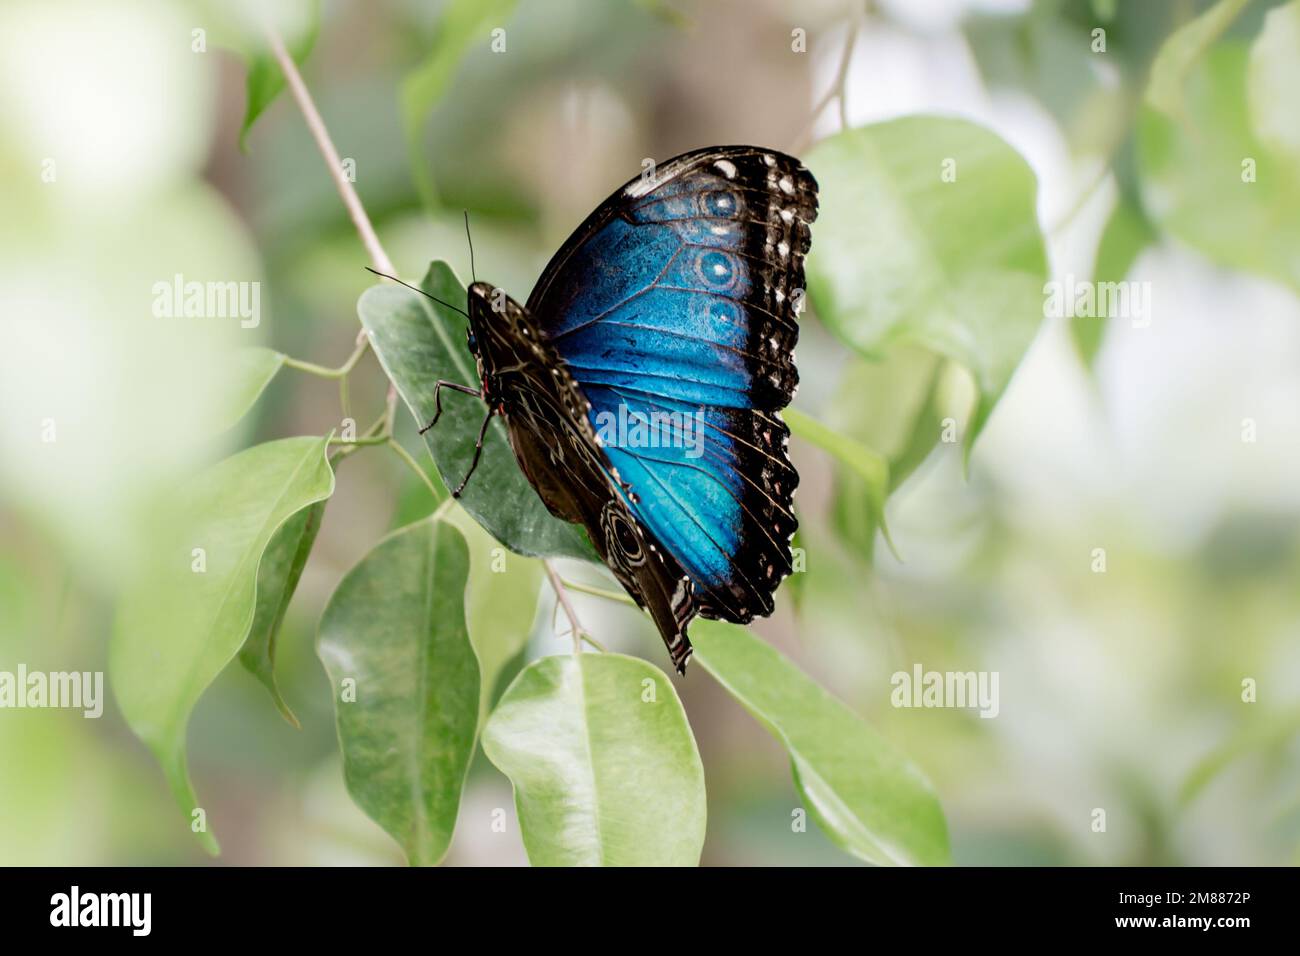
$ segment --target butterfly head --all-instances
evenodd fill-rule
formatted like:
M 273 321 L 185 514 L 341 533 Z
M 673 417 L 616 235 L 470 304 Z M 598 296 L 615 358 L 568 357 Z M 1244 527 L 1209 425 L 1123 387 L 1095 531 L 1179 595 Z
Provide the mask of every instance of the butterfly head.
M 468 290 L 469 346 L 473 353 L 485 358 L 512 362 L 512 355 L 521 356 L 530 352 L 538 334 L 525 309 L 501 289 L 485 282 L 473 282 Z
M 494 392 L 498 372 L 536 361 L 536 348 L 540 335 L 526 309 L 510 297 L 501 289 L 485 282 L 473 282 L 467 291 L 469 323 L 467 345 L 477 359 L 481 379 L 490 392 Z
M 468 347 L 477 357 L 480 353 L 481 344 L 488 334 L 488 327 L 491 323 L 492 303 L 495 291 L 488 283 L 475 282 L 467 289 L 469 323 L 467 333 Z

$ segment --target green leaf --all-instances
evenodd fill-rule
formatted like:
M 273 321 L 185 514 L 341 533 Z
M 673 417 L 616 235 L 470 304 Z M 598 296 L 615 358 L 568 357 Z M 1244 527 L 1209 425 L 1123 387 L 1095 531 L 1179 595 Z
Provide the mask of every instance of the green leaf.
M 745 629 L 730 624 L 700 620 L 691 628 L 696 660 L 781 742 L 789 753 L 796 784 L 814 819 L 832 840 L 852 855 L 876 864 L 936 865 L 951 862 L 946 823 L 936 796 L 923 774 L 847 707 L 807 677 L 777 651 Z
M 466 346 L 467 322 L 463 316 L 407 289 L 392 285 L 378 285 L 363 292 L 357 308 L 379 361 L 421 427 L 433 419 L 435 411 L 435 384 L 440 378 L 478 388 L 477 368 Z M 580 527 L 552 517 L 521 471 L 508 441 L 504 423 L 498 416 L 488 429 L 480 463 L 458 502 L 499 541 L 520 554 L 532 556 L 560 555 L 594 560 L 594 553 Z M 442 395 L 443 416 L 424 438 L 446 486 L 456 488 L 469 469 L 476 439 L 487 409 L 478 398 L 449 391 Z M 451 303 L 467 303 L 466 291 L 446 262 L 432 262 L 421 286 L 429 293 Z
M 1236 761 L 1250 754 L 1259 754 L 1280 749 L 1300 731 L 1300 708 L 1292 708 L 1255 718 L 1200 760 L 1182 783 L 1179 794 L 1179 803 L 1184 807 L 1193 803 L 1226 768 Z
M 955 438 L 955 425 L 971 402 L 970 378 L 957 363 L 915 345 L 892 348 L 881 361 L 858 359 L 847 364 L 832 400 L 827 403 L 827 426 L 871 449 L 888 462 L 888 493 L 892 493 L 926 459 L 946 433 L 944 418 L 952 418 Z M 873 558 L 880 506 L 873 506 L 869 484 L 851 470 L 841 469 L 835 473 L 831 516 L 833 529 L 839 539 L 869 561 Z
M 189 716 L 202 693 L 238 652 L 254 619 L 259 562 L 276 531 L 291 516 L 332 494 L 334 478 L 326 458 L 326 438 L 299 437 L 257 445 L 210 467 L 178 493 L 177 500 L 158 503 L 159 543 L 152 566 L 122 595 L 110 649 L 110 677 L 118 703 L 129 726 L 149 747 L 159 761 L 180 806 L 190 817 L 199 806 L 187 770 L 185 734 Z M 210 853 L 219 850 L 215 839 L 206 828 L 196 834 Z
M 530 636 L 536 612 L 544 571 L 541 561 L 509 553 L 462 509 L 452 507 L 444 518 L 462 533 L 469 549 L 471 564 L 466 600 L 469 634 L 479 662 L 481 677 L 480 727 L 486 718 L 503 671 L 524 649 Z
M 286 86 L 286 80 L 277 60 L 267 49 L 257 49 L 246 54 L 248 65 L 245 115 L 239 133 L 239 149 L 247 153 L 247 136 L 257 119 Z M 301 66 L 310 54 L 318 35 L 320 22 L 320 0 L 311 0 L 306 29 L 288 45 L 288 51 L 295 64 Z
M 1184 104 L 1189 122 L 1181 122 L 1151 108 L 1145 109 L 1139 125 L 1138 154 L 1142 176 L 1144 206 L 1156 224 L 1219 264 L 1277 280 L 1297 291 L 1300 284 L 1300 157 L 1260 141 L 1252 128 L 1247 103 L 1248 48 L 1240 42 L 1225 41 L 1210 49 L 1198 62 L 1187 79 Z M 1270 44 L 1273 28 L 1282 22 L 1271 14 L 1257 43 Z
M 1078 15 L 1077 0 L 1074 15 L 1064 15 L 1059 5 L 1026 4 L 1020 14 L 980 12 L 972 8 L 962 20 L 962 29 L 985 88 L 1015 90 L 1017 96 L 1033 97 L 1050 113 L 1074 155 L 1086 155 L 1105 148 L 1112 129 L 1121 124 L 1127 87 L 1120 83 L 1102 83 L 1096 66 L 1098 55 L 1092 52 L 1091 30 L 1100 24 L 1095 21 L 1082 24 L 1074 17 Z M 1123 74 L 1129 72 L 1135 32 L 1127 21 L 1108 26 L 1108 49 L 1103 56 L 1108 68 Z
M 471 558 L 469 584 L 466 594 L 466 614 L 471 642 L 474 646 L 481 673 L 480 728 L 490 709 L 506 669 L 527 646 L 536 612 L 544 570 L 541 561 L 510 553 L 461 508 L 453 505 L 443 512 L 443 519 L 457 528 L 465 538 Z M 431 477 L 441 496 L 435 498 L 426 485 L 407 473 L 393 527 L 400 527 L 427 516 L 450 497 L 435 472 Z
M 240 663 L 266 687 L 282 717 L 297 729 L 301 725 L 280 692 L 275 674 L 278 636 L 283 620 L 317 536 L 327 502 L 320 501 L 290 517 L 276 532 L 264 552 L 258 568 L 256 608 L 253 623 L 239 655 Z
M 429 166 L 424 155 L 423 130 L 428 116 L 446 92 L 470 44 L 480 42 L 487 47 L 492 29 L 504 26 L 516 6 L 516 0 L 451 0 L 445 6 L 435 32 L 433 42 L 423 61 L 403 78 L 401 93 L 401 106 L 412 174 L 424 202 L 431 207 L 436 204 L 436 192 Z
M 512 781 L 524 844 L 532 865 L 697 866 L 705 837 L 706 803 L 703 769 L 693 735 L 673 685 L 662 671 L 638 659 L 612 654 L 550 656 L 533 662 L 516 678 L 494 710 L 484 730 L 483 747 L 490 760 Z
M 262 347 L 251 347 L 237 350 L 231 354 L 227 363 L 227 374 L 229 404 L 217 427 L 220 432 L 230 429 L 245 416 L 277 373 L 283 367 L 285 356 L 277 351 Z
M 1231 24 L 1251 0 L 1220 0 L 1216 4 L 1188 23 L 1173 32 L 1161 47 L 1151 67 L 1146 96 L 1148 104 L 1180 122 L 1189 122 L 1185 98 L 1185 86 L 1189 75 L 1198 61 Z
M 343 578 L 326 607 L 320 625 L 319 654 L 332 683 L 347 789 L 358 806 L 400 844 L 411 865 L 436 865 L 445 856 L 451 840 L 477 731 L 479 700 L 479 670 L 466 627 L 463 603 L 471 561 L 462 535 L 448 523 L 431 517 L 387 536 Z
M 1094 266 L 1094 280 L 1098 285 L 1123 281 L 1141 252 L 1157 239 L 1157 234 L 1141 209 L 1134 203 L 1121 198 L 1112 212 L 1100 238 Z M 1071 335 L 1078 353 L 1086 366 L 1090 367 L 1101 347 L 1108 315 L 1076 316 L 1071 319 Z M 1098 309 L 1104 311 L 1106 298 L 1098 294 Z
M 845 131 L 818 143 L 806 160 L 817 178 L 824 201 L 808 263 L 809 292 L 818 316 L 840 337 L 867 358 L 880 358 L 891 346 L 908 342 L 954 359 L 972 372 L 979 396 L 964 437 L 968 451 L 1042 322 L 1046 258 L 1035 210 L 1036 180 L 1030 168 L 1010 146 L 986 129 L 961 119 L 921 116 L 900 119 Z M 955 181 L 943 181 L 946 169 L 955 173 Z
M 1248 70 L 1248 88 L 1251 125 L 1257 138 L 1278 154 L 1300 157 L 1300 111 L 1296 110 L 1295 91 L 1300 88 L 1300 0 L 1293 1 L 1269 11 L 1251 49 Z
M 787 408 L 783 415 L 793 434 L 831 453 L 838 461 L 849 467 L 862 484 L 865 505 L 875 526 L 879 528 L 891 550 L 897 555 L 885 521 L 884 507 L 889 488 L 889 466 L 887 461 L 878 453 L 839 433 L 796 409 Z

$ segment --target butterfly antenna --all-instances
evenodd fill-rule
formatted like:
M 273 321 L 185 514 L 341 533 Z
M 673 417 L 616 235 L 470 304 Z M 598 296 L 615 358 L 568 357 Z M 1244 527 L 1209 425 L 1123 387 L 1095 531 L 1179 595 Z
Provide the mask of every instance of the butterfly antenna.
M 474 254 L 467 210 L 465 210 L 464 215 L 465 227 L 471 262 L 471 271 L 472 281 L 477 282 L 474 261 Z
M 422 289 L 391 275 L 387 274 L 366 266 L 366 270 L 374 274 L 391 280 L 397 283 L 423 295 L 444 306 L 453 310 L 468 318 L 468 313 L 463 309 L 445 301 L 433 295 Z

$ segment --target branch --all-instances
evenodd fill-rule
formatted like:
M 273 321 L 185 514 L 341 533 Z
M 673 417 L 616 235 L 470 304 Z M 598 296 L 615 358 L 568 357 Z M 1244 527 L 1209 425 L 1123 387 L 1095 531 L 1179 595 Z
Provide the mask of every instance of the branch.
M 556 594 L 558 600 L 570 622 L 574 647 L 574 654 L 580 654 L 582 650 L 582 641 L 585 633 L 571 604 L 566 587 L 551 562 L 544 559 L 543 563 L 551 585 Z
M 848 128 L 846 85 L 848 72 L 859 29 L 859 12 L 855 7 L 850 16 L 847 35 L 836 72 L 831 85 L 811 109 L 807 123 L 795 139 L 790 149 L 796 155 L 804 151 L 811 142 L 817 120 L 831 101 L 838 101 L 839 118 L 841 130 Z
M 289 88 L 324 159 L 341 197 L 376 269 L 394 275 L 396 270 L 385 252 L 353 186 L 343 172 L 341 159 L 330 137 L 327 129 L 305 85 L 294 61 L 274 27 L 267 23 L 264 28 L 272 50 L 286 78 Z

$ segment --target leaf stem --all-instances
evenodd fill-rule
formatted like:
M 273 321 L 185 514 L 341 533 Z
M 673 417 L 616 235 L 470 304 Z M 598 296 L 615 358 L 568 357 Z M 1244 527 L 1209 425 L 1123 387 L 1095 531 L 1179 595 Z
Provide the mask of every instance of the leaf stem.
M 386 419 L 382 417 L 368 427 L 361 437 L 360 441 L 355 440 L 349 441 L 339 441 L 331 436 L 330 443 L 339 445 L 340 450 L 331 457 L 331 462 L 335 462 L 349 456 L 364 447 L 378 443 L 369 440 L 380 436 Z
M 636 603 L 629 595 L 615 591 L 568 580 L 563 580 L 563 585 L 569 590 L 594 596 L 633 607 L 637 607 Z
M 329 444 L 333 445 L 356 446 L 360 447 L 381 445 L 386 443 L 390 440 L 387 435 L 382 434 L 372 437 L 365 437 L 349 440 L 341 438 L 333 438 L 329 439 Z
M 274 27 L 267 21 L 263 26 L 273 53 L 285 76 L 287 84 L 301 112 L 356 229 L 377 271 L 395 275 L 397 271 L 382 246 L 357 193 L 343 171 L 341 159 L 294 61 Z M 569 599 L 563 583 L 550 560 L 543 558 L 543 563 L 558 600 L 569 619 L 574 636 L 575 652 L 580 652 L 582 636 L 585 632 Z M 387 396 L 386 433 L 390 435 L 396 406 L 396 385 L 390 381 Z M 427 476 L 402 448 L 398 454 L 416 467 L 427 482 Z M 367 338 L 364 327 L 358 334 L 358 348 Z
M 395 454 L 407 464 L 413 472 L 417 474 L 436 500 L 441 495 L 425 471 L 397 440 L 390 436 L 385 440 Z M 448 497 L 448 501 L 453 500 Z
M 332 379 L 344 378 L 350 373 L 369 347 L 369 342 L 367 337 L 357 344 L 353 351 L 341 366 L 334 368 L 328 367 L 287 356 L 283 356 L 283 362 L 285 366 L 320 377 Z
M 581 639 L 585 641 L 600 652 L 605 653 L 607 652 L 607 648 L 588 633 L 584 632 L 580 632 Z
M 341 377 L 340 369 L 333 369 L 313 363 L 285 356 L 283 362 L 285 366 L 319 377 L 332 379 Z
M 344 418 L 351 418 L 351 410 L 349 377 L 358 362 L 369 348 L 369 337 L 362 335 L 357 341 L 353 351 L 340 367 L 331 368 L 289 356 L 282 356 L 282 361 L 285 366 L 302 372 L 324 378 L 338 381 L 340 406 Z
M 386 395 L 386 407 L 384 419 L 384 431 L 391 436 L 394 428 L 397 398 L 397 394 L 395 386 L 390 382 L 390 386 Z
M 455 504 L 455 499 L 448 497 L 440 503 L 430 516 L 430 520 L 435 522 L 441 520 L 452 508 Z

